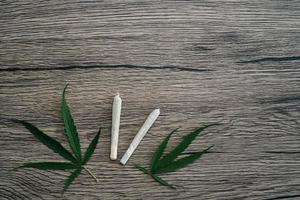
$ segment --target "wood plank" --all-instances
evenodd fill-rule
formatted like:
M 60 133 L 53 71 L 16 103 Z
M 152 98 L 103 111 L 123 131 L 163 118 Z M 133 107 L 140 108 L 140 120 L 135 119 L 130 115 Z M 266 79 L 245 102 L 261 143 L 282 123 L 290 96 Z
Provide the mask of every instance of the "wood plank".
M 34 1 L 24 0 L 26 1 L 1 1 L 0 16 L 0 36 L 1 40 L 0 57 L 0 69 L 39 68 L 49 68 L 77 66 L 129 65 L 144 66 L 183 66 L 191 68 L 224 68 L 237 62 L 268 58 L 288 59 L 293 58 L 299 60 L 300 4 L 299 0 L 285 1 L 255 0 L 250 2 L 232 0 L 200 1 L 196 0 L 188 1 L 162 1 L 158 0 L 144 1 L 133 0 L 121 1 L 76 1 L 72 0 Z
M 66 82 L 71 83 L 67 96 L 72 108 L 84 148 L 85 149 L 100 125 L 104 128 L 100 140 L 100 145 L 88 166 L 102 181 L 98 184 L 84 172 L 66 194 L 66 198 L 83 199 L 180 199 L 184 198 L 195 199 L 263 199 L 285 197 L 299 197 L 299 165 L 299 99 L 295 96 L 299 91 L 299 71 L 273 72 L 238 70 L 223 73 L 213 71 L 196 73 L 179 71 L 168 69 L 73 69 L 64 70 L 1 72 L 1 153 L 0 162 L 2 178 L 0 192 L 5 198 L 42 198 L 49 199 L 58 198 L 67 173 L 48 172 L 32 170 L 21 170 L 16 173 L 8 171 L 19 164 L 29 161 L 52 160 L 57 158 L 21 127 L 7 122 L 6 118 L 21 118 L 33 122 L 43 130 L 66 144 L 59 112 L 61 90 Z M 211 153 L 185 169 L 163 176 L 166 180 L 179 186 L 179 190 L 175 191 L 162 187 L 133 167 L 134 163 L 147 165 L 153 151 L 170 130 L 180 126 L 181 130 L 174 138 L 171 144 L 178 142 L 182 135 L 199 124 L 219 121 L 222 125 L 210 128 L 205 136 L 199 138 L 191 147 L 190 151 L 204 148 L 211 144 L 215 145 Z M 154 107 L 161 107 L 162 115 L 125 167 L 109 160 L 111 109 L 112 98 L 116 92 L 120 92 L 124 102 L 120 134 L 119 157 L 124 152 L 147 115 Z

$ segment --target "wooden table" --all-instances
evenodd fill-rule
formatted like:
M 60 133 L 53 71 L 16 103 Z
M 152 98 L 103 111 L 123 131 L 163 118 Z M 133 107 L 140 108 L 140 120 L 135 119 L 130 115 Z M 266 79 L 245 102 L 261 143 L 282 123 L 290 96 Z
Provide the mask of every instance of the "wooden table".
M 191 0 L 165 1 L 153 0 L 149 1 L 131 0 L 84 1 L 72 0 L 33 1 L 27 0 L 18 1 L 6 0 L 0 2 L 0 148 L 0 199 L 60 199 L 63 183 L 70 172 L 44 171 L 31 169 L 11 171 L 14 167 L 26 162 L 59 160 L 60 158 L 40 143 L 21 126 L 8 122 L 9 118 L 23 119 L 31 122 L 62 143 L 67 144 L 60 112 L 60 101 L 62 90 L 66 83 L 70 84 L 66 95 L 78 128 L 83 150 L 87 147 L 100 125 L 103 129 L 98 147 L 88 166 L 101 181 L 97 183 L 84 171 L 61 199 L 229 199 L 300 199 L 300 67 L 300 0 L 284 1 L 257 0 L 249 1 L 221 0 L 209 1 Z M 135 168 L 134 164 L 148 165 L 153 152 L 165 136 L 174 128 L 181 127 L 180 131 L 172 138 L 171 145 L 176 144 L 184 134 L 203 124 L 219 122 L 220 126 L 211 127 L 191 145 L 188 151 L 199 150 L 214 144 L 214 148 L 201 159 L 185 168 L 161 177 L 179 187 L 176 191 L 160 186 L 150 178 Z M 112 98 L 118 91 L 123 99 L 123 108 L 120 131 L 119 159 L 125 151 L 148 114 L 155 108 L 161 108 L 161 115 L 125 167 L 109 160 Z

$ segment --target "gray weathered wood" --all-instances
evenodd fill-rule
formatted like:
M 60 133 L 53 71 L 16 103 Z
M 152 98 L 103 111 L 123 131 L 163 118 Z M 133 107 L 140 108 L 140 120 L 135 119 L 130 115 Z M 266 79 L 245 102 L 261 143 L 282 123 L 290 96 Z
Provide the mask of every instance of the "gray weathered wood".
M 23 128 L 9 122 L 8 118 L 24 119 L 32 122 L 50 135 L 66 144 L 60 112 L 60 96 L 65 83 L 71 83 L 67 95 L 85 150 L 100 125 L 103 129 L 98 148 L 88 166 L 102 181 L 97 184 L 86 172 L 82 173 L 62 199 L 300 199 L 300 193 L 300 74 L 299 63 L 300 5 L 299 1 L 148 1 L 25 1 L 1 1 L 0 6 L 0 79 L 0 199 L 59 199 L 61 190 L 68 173 L 33 170 L 9 171 L 20 164 L 29 161 L 55 160 L 59 158 L 37 141 Z M 147 165 L 153 151 L 170 130 L 180 126 L 182 130 L 174 136 L 171 144 L 177 143 L 184 134 L 202 123 L 221 122 L 220 126 L 212 127 L 190 147 L 190 151 L 215 145 L 211 152 L 193 164 L 177 172 L 164 175 L 165 179 L 179 187 L 177 191 L 170 190 L 161 186 L 133 167 L 134 163 Z M 119 158 L 124 153 L 145 118 L 153 108 L 159 107 L 162 114 L 125 167 L 109 160 L 111 113 L 111 102 L 117 91 L 122 95 L 123 107 L 120 131 Z

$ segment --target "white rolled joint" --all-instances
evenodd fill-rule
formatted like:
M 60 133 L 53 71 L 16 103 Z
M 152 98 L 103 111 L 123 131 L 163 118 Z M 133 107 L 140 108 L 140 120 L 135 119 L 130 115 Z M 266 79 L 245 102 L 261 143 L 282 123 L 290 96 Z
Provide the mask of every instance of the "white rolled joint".
M 160 114 L 160 109 L 156 109 L 151 112 L 141 128 L 140 129 L 134 138 L 132 142 L 127 150 L 120 161 L 121 164 L 125 165 L 137 147 L 143 138 L 154 123 Z
M 116 160 L 117 158 L 118 142 L 119 136 L 119 132 L 120 120 L 121 112 L 122 100 L 119 95 L 118 93 L 114 98 L 112 110 L 112 119 L 111 138 L 111 148 L 110 159 L 112 160 Z

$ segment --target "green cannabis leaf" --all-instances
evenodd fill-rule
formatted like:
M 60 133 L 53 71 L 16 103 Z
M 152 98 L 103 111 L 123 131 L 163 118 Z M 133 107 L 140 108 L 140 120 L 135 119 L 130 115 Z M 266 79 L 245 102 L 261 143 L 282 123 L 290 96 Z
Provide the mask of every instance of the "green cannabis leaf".
M 43 170 L 74 170 L 71 174 L 66 181 L 63 189 L 62 194 L 66 191 L 71 184 L 80 174 L 84 168 L 98 183 L 98 180 L 89 169 L 85 166 L 93 154 L 96 148 L 101 130 L 100 128 L 98 132 L 91 142 L 86 151 L 83 157 L 82 156 L 79 137 L 70 109 L 65 98 L 66 89 L 68 85 L 66 85 L 63 91 L 61 103 L 61 108 L 63 120 L 64 121 L 65 131 L 72 153 L 66 149 L 57 141 L 44 133 L 39 129 L 32 124 L 23 120 L 11 120 L 17 123 L 22 124 L 26 129 L 32 133 L 35 138 L 45 145 L 54 152 L 58 154 L 62 157 L 71 162 L 40 162 L 26 163 L 14 169 L 25 168 L 33 168 Z
M 164 155 L 163 155 L 166 148 L 171 137 L 178 129 L 173 130 L 162 142 L 152 156 L 151 163 L 149 168 L 145 168 L 141 166 L 135 165 L 136 168 L 149 175 L 157 182 L 164 186 L 168 186 L 169 188 L 176 189 L 174 185 L 168 183 L 162 179 L 158 175 L 165 173 L 173 172 L 186 166 L 192 163 L 198 159 L 204 154 L 208 152 L 213 146 L 208 147 L 208 148 L 198 152 L 187 153 L 183 153 L 202 131 L 211 126 L 215 125 L 217 124 L 209 124 L 211 125 L 206 125 L 198 128 L 192 132 L 183 137 L 182 141 L 172 150 Z M 183 156 L 183 158 L 177 158 Z

